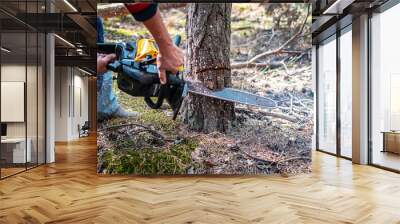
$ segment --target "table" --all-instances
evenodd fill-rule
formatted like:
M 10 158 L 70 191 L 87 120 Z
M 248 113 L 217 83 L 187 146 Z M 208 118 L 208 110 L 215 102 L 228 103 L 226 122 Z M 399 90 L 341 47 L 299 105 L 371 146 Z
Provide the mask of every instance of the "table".
M 1 159 L 5 159 L 5 163 L 12 163 L 17 164 L 22 163 L 31 162 L 31 147 L 32 143 L 30 138 L 24 139 L 26 138 L 4 138 L 6 139 L 1 139 Z M 25 152 L 25 146 L 26 142 L 28 143 Z
M 400 154 L 400 131 L 384 131 L 380 133 L 383 133 L 383 151 L 381 152 L 390 152 L 398 154 Z

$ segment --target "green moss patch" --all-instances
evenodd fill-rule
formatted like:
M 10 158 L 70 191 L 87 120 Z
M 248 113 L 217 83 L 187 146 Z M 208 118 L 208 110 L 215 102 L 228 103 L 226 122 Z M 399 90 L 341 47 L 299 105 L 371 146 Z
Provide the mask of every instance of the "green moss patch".
M 111 174 L 124 174 L 147 175 L 165 174 L 169 175 L 178 174 L 186 174 L 188 169 L 199 165 L 193 164 L 191 157 L 191 153 L 194 151 L 198 144 L 197 140 L 191 139 L 184 139 L 178 143 L 172 145 L 166 149 L 153 148 L 133 149 L 129 148 L 124 150 L 120 150 L 123 145 L 119 145 L 119 149 L 112 148 L 104 153 L 101 158 L 105 172 Z M 128 148 L 131 144 L 127 144 Z
M 162 109 L 157 110 L 149 108 L 145 102 L 143 97 L 133 97 L 121 91 L 115 87 L 115 92 L 117 93 L 120 104 L 125 108 L 129 110 L 139 112 L 140 114 L 138 121 L 143 124 L 151 126 L 156 130 L 162 131 L 166 134 L 173 134 L 179 126 L 179 122 L 172 120 L 172 116 L 167 116 L 167 111 L 172 114 L 172 110 L 166 104 L 162 106 Z M 153 99 L 154 101 L 157 99 Z

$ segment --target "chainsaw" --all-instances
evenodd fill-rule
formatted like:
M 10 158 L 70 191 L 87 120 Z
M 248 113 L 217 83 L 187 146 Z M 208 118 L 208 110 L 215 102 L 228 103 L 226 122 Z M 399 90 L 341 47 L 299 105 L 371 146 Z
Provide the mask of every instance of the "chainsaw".
M 132 96 L 139 97 L 144 97 L 144 100 L 149 107 L 153 109 L 160 109 L 165 99 L 173 111 L 173 119 L 175 120 L 178 114 L 184 98 L 190 93 L 230 102 L 256 106 L 264 108 L 271 108 L 276 107 L 276 102 L 268 98 L 240 90 L 231 88 L 225 88 L 215 91 L 210 90 L 201 83 L 195 81 L 185 80 L 183 76 L 183 65 L 175 75 L 170 72 L 166 72 L 167 76 L 167 83 L 163 85 L 160 84 L 156 62 L 158 52 L 158 48 L 154 40 L 150 39 L 140 39 L 127 42 L 117 43 L 98 43 L 98 52 L 107 54 L 116 53 L 116 60 L 107 65 L 107 69 L 117 73 L 117 85 L 120 90 Z M 174 45 L 179 46 L 182 38 L 178 35 L 173 38 Z

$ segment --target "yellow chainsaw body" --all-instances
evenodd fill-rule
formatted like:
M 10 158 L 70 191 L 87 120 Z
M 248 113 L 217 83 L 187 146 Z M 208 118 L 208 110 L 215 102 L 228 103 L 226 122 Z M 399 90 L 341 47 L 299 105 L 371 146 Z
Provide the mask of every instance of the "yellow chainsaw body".
M 158 54 L 158 50 L 156 46 L 155 41 L 152 39 L 140 39 L 136 42 L 137 48 L 136 55 L 134 60 L 138 62 L 144 61 L 145 60 L 156 59 Z
M 149 60 L 156 59 L 159 52 L 157 46 L 154 39 L 138 39 L 136 43 L 136 50 L 137 48 L 135 59 L 133 59 L 137 62 L 147 61 Z M 183 65 L 178 68 L 178 71 L 183 71 Z

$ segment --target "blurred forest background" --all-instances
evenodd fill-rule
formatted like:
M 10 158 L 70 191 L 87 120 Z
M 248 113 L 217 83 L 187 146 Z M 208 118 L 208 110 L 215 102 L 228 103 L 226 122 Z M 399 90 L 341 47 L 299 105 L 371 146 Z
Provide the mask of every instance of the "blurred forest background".
M 142 113 L 138 119 L 112 119 L 99 123 L 98 146 L 98 172 L 112 174 L 138 174 L 143 175 L 170 174 L 273 174 L 290 175 L 310 171 L 311 159 L 311 139 L 313 132 L 313 96 L 311 70 L 311 17 L 308 4 L 235 3 L 232 7 L 231 22 L 231 49 L 230 53 L 233 87 L 271 98 L 277 103 L 278 107 L 268 110 L 235 104 L 236 126 L 228 133 L 200 133 L 189 130 L 179 120 L 171 121 L 172 112 L 166 104 L 161 110 L 150 110 L 145 104 L 142 98 L 133 98 L 114 87 L 120 102 L 127 109 Z M 107 16 L 104 20 L 106 42 L 122 42 L 140 38 L 151 38 L 150 34 L 141 23 L 137 22 L 129 15 L 110 16 L 110 8 L 121 7 L 117 4 L 102 4 L 98 6 L 99 14 Z M 187 7 L 181 3 L 172 5 L 158 4 L 170 35 L 178 34 L 182 36 L 181 48 L 185 48 L 186 32 Z

